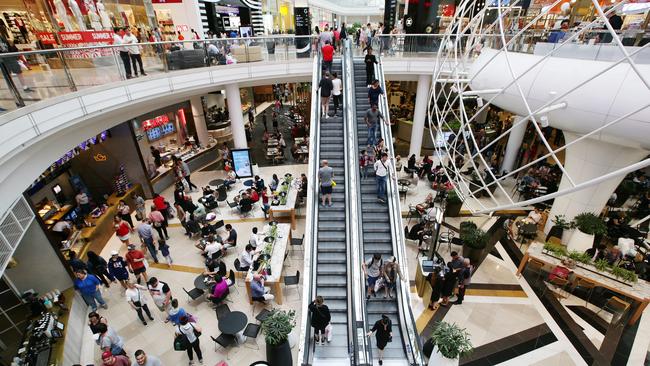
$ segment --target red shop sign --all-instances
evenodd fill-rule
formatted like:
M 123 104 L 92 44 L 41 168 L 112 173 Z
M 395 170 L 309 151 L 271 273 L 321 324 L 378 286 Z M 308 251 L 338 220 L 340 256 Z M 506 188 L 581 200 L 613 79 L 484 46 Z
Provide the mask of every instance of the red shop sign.
M 164 115 L 158 116 L 148 120 L 143 121 L 142 125 L 143 131 L 147 131 L 153 128 L 161 126 L 165 124 L 169 123 L 169 119 L 167 115 L 166 114 Z
M 50 32 L 37 32 L 36 34 L 40 42 L 44 44 L 50 44 L 52 45 L 57 43 L 54 34 Z
M 182 3 L 182 0 L 152 0 L 152 3 L 155 4 L 175 3 Z
M 62 43 L 65 44 L 96 43 L 105 43 L 112 44 L 113 40 L 113 32 L 109 31 L 83 31 L 81 32 L 60 32 L 58 33 Z

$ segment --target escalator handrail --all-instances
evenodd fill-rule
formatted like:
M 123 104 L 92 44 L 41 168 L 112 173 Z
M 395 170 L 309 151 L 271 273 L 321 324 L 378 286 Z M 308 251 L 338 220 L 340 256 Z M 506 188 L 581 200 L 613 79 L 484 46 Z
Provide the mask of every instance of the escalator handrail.
M 317 257 L 315 251 L 317 240 L 318 196 L 318 178 L 320 143 L 319 135 L 320 131 L 319 125 L 320 107 L 320 92 L 317 87 L 320 79 L 321 58 L 316 56 L 313 62 L 312 90 L 309 155 L 308 176 L 308 190 L 306 204 L 306 224 L 303 243 L 304 255 L 304 263 L 303 272 L 306 276 L 303 282 L 303 291 L 301 323 L 300 344 L 298 359 L 302 366 L 312 365 L 314 345 L 311 335 L 311 326 L 308 305 L 315 296 L 316 280 L 316 265 Z
M 410 365 L 423 365 L 422 346 L 413 314 L 410 298 L 410 287 L 408 283 L 408 270 L 404 233 L 402 226 L 400 199 L 397 181 L 397 171 L 393 176 L 389 175 L 387 182 L 388 202 L 390 219 L 393 254 L 400 265 L 400 272 L 407 277 L 407 285 L 403 285 L 402 278 L 397 284 L 396 291 L 398 307 L 398 313 L 402 335 L 402 340 L 407 360 Z M 384 92 L 384 96 L 380 98 L 379 108 L 385 119 L 390 125 L 390 119 L 386 85 L 380 56 L 378 55 L 379 62 L 375 67 L 375 74 Z M 390 126 L 385 125 L 380 128 L 382 137 L 388 150 L 389 156 L 395 157 L 392 133 Z
M 348 267 L 349 278 L 348 287 L 352 289 L 348 304 L 354 320 L 348 322 L 349 335 L 353 340 L 354 354 L 352 358 L 356 365 L 366 365 L 371 364 L 372 357 L 366 334 L 366 316 L 364 296 L 365 288 L 365 279 L 362 275 L 363 247 L 361 209 L 361 195 L 356 188 L 360 187 L 358 159 L 356 101 L 354 70 L 354 62 L 352 51 L 351 42 L 347 39 L 344 43 L 343 68 L 344 94 L 345 128 L 344 135 L 346 139 L 346 172 L 348 176 L 346 192 L 350 192 L 350 199 L 347 204 L 348 210 L 348 236 L 350 244 Z

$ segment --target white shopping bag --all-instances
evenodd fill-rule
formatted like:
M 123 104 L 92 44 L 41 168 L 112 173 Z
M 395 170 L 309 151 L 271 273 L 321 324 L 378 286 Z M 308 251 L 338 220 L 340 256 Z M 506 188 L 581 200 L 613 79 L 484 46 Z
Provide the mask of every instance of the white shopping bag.
M 325 330 L 325 334 L 328 342 L 331 342 L 332 338 L 332 326 L 330 322 L 326 327 Z
M 374 291 L 375 293 L 379 291 L 379 290 L 385 286 L 385 279 L 382 277 L 381 277 L 375 282 Z

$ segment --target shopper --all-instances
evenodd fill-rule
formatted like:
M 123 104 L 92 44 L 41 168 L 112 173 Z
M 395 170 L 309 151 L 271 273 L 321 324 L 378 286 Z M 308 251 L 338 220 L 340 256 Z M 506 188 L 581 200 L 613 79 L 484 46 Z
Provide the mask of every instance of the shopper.
M 380 253 L 375 253 L 371 259 L 366 262 L 362 263 L 362 269 L 366 278 L 367 288 L 367 299 L 370 299 L 370 295 L 376 296 L 375 290 L 375 285 L 377 281 L 381 276 L 383 264 L 383 260 Z
M 159 247 L 158 248 L 165 259 L 168 265 L 168 268 L 172 268 L 173 260 L 170 253 L 170 248 L 166 241 L 162 238 L 158 240 Z
M 382 152 L 380 158 L 375 162 L 374 167 L 376 177 L 377 191 L 377 199 L 382 203 L 386 203 L 387 199 L 387 181 L 390 171 L 390 167 L 391 163 L 388 159 L 388 154 Z
M 134 229 L 125 221 L 119 216 L 117 214 L 114 218 L 114 230 L 117 236 L 123 244 L 129 246 L 130 236 Z
M 168 224 L 169 214 L 169 205 L 165 198 L 157 193 L 153 193 L 153 203 L 156 207 L 156 209 L 162 213 L 164 218 L 165 218 L 165 226 L 169 225 Z
M 68 254 L 68 264 L 71 268 L 74 273 L 78 270 L 85 270 L 88 268 L 86 263 L 79 259 L 76 252 L 71 250 Z
M 471 283 L 471 277 L 473 273 L 473 267 L 470 263 L 470 258 L 463 258 L 463 266 L 458 273 L 458 295 L 457 300 L 454 304 L 461 305 L 464 299 L 465 293 L 467 289 Z
M 316 341 L 318 343 L 324 344 L 326 337 L 329 344 L 329 339 L 326 335 L 326 328 L 329 324 L 331 320 L 330 312 L 328 306 L 324 304 L 324 300 L 322 296 L 317 296 L 315 300 L 310 303 L 309 307 L 308 307 L 311 313 L 311 325 L 314 329 Z
M 228 284 L 223 277 L 218 274 L 214 276 L 215 282 L 211 293 L 208 298 L 214 303 L 218 303 L 224 300 L 229 293 Z
M 321 103 L 322 115 L 325 119 L 329 119 L 329 99 L 330 99 L 333 87 L 332 81 L 331 81 L 329 72 L 326 72 L 322 78 L 319 83 L 319 87 L 321 95 Z
M 143 350 L 139 349 L 134 354 L 137 365 L 142 366 L 163 366 L 162 363 L 159 358 L 155 356 L 147 355 Z
M 119 354 L 114 356 L 110 351 L 106 351 L 102 353 L 102 366 L 131 366 L 131 362 L 127 356 Z
M 382 314 L 380 320 L 378 320 L 367 334 L 367 336 L 371 336 L 375 332 L 377 347 L 379 351 L 379 362 L 378 360 L 379 365 L 383 365 L 383 359 L 384 349 L 388 343 L 392 341 L 392 323 L 390 319 L 386 314 Z
M 155 320 L 154 319 L 151 314 L 147 302 L 146 293 L 141 290 L 147 290 L 147 287 L 139 285 L 132 281 L 127 282 L 127 288 L 125 292 L 126 299 L 129 304 L 133 310 L 135 310 L 137 314 L 143 325 L 148 325 L 144 317 L 143 310 L 151 321 Z
M 367 150 L 363 149 L 360 154 L 359 162 L 361 179 L 364 179 L 368 177 L 368 169 L 371 164 L 371 159 L 367 152 Z
M 100 335 L 97 341 L 100 347 L 103 352 L 109 352 L 114 355 L 126 355 L 126 352 L 124 350 L 124 342 L 122 337 L 112 328 L 103 323 L 99 323 L 97 326 Z
M 132 34 L 130 29 L 131 28 L 127 27 L 123 39 L 123 44 L 129 45 L 123 47 L 127 49 L 133 68 L 134 76 L 138 78 L 138 64 L 139 66 L 141 75 L 146 76 L 143 66 L 142 58 L 140 52 L 140 47 L 136 44 L 139 42 L 136 36 Z
M 118 215 L 132 227 L 135 227 L 131 217 L 131 210 L 124 200 L 120 200 L 117 207 L 117 211 Z
M 323 65 L 323 70 L 327 73 L 331 73 L 332 69 L 333 58 L 335 51 L 333 46 L 332 46 L 330 41 L 326 41 L 324 45 L 323 45 L 321 49 Z
M 334 174 L 333 170 L 329 165 L 327 160 L 322 160 L 320 168 L 318 174 L 320 184 L 321 196 L 322 197 L 321 202 L 322 206 L 332 206 L 332 199 L 331 197 L 333 189 L 334 180 Z M 326 205 L 326 201 L 329 203 Z
M 107 263 L 105 259 L 98 255 L 93 251 L 88 251 L 87 255 L 88 259 L 88 263 L 87 264 L 89 271 L 100 279 L 103 284 L 108 288 L 110 287 L 109 282 L 114 282 L 115 278 L 108 272 Z
M 141 276 L 144 278 L 145 282 L 148 281 L 148 277 L 146 271 L 144 252 L 143 254 L 142 251 L 135 249 L 135 245 L 132 244 L 128 246 L 128 251 L 125 258 L 128 264 L 130 270 L 135 276 L 139 285 L 141 282 Z
M 268 187 L 265 187 L 262 191 L 261 195 L 262 205 L 262 210 L 264 214 L 264 218 L 267 219 L 271 205 L 270 204 L 270 197 L 271 195 Z
M 113 45 L 120 46 L 114 49 L 118 52 L 123 64 L 125 70 L 126 78 L 131 80 L 132 76 L 131 67 L 131 62 L 128 50 L 123 46 L 124 40 L 121 34 L 121 29 L 115 26 L 114 30 L 113 41 Z
M 191 182 L 191 171 L 188 164 L 184 161 L 182 159 L 176 158 L 175 163 L 177 167 L 181 173 L 183 178 L 184 178 L 188 185 L 190 190 L 190 192 L 194 192 L 198 190 L 197 186 Z
M 138 221 L 142 221 L 145 218 L 146 214 L 145 201 L 143 197 L 138 194 L 134 193 L 133 193 L 131 197 L 135 205 L 136 218 Z
M 396 289 L 396 286 L 399 275 L 399 279 L 404 279 L 401 272 L 400 267 L 396 260 L 396 257 L 393 256 L 383 267 L 382 271 L 382 275 L 384 279 L 385 285 L 384 284 L 385 292 L 384 298 L 388 297 L 393 298 L 392 291 Z
M 107 325 L 107 320 L 96 312 L 93 311 L 88 314 L 89 321 L 88 324 L 92 334 L 101 334 L 100 329 L 98 329 L 98 325 L 101 323 Z
M 340 78 L 339 80 L 337 73 L 332 73 L 333 77 L 332 82 L 333 87 L 332 91 L 334 108 L 334 116 L 337 116 L 337 112 L 340 105 L 341 106 L 341 110 L 343 105 L 342 102 L 342 82 Z
M 165 319 L 165 323 L 170 322 L 174 325 L 179 325 L 180 323 L 180 318 L 186 315 L 187 314 L 185 310 L 181 307 L 179 306 L 178 301 L 177 299 L 173 299 L 170 304 L 171 304 L 170 309 L 169 309 L 167 318 Z
M 128 265 L 124 259 L 119 255 L 118 251 L 113 250 L 107 264 L 108 269 L 108 273 L 118 281 L 119 281 L 123 288 L 126 288 L 126 283 L 129 278 L 128 270 L 127 269 Z
M 275 295 L 268 293 L 264 286 L 264 277 L 259 274 L 254 274 L 253 279 L 250 284 L 251 290 L 251 300 L 265 303 L 266 300 L 273 300 Z
M 201 334 L 202 330 L 200 327 L 193 322 L 190 322 L 188 316 L 184 316 L 180 318 L 180 324 L 176 328 L 176 335 L 184 335 L 187 339 L 187 353 L 190 361 L 189 366 L 194 365 L 193 358 L 193 351 L 196 352 L 199 364 L 203 365 L 203 360 L 202 353 L 200 347 L 200 343 L 199 338 Z
M 167 283 L 160 281 L 155 277 L 151 277 L 148 282 L 148 288 L 154 302 L 161 312 L 164 312 L 168 310 L 172 298 L 172 294 L 170 288 Z
M 147 250 L 151 256 L 155 263 L 158 263 L 157 252 L 155 245 L 154 231 L 150 223 L 152 221 L 148 218 L 139 224 L 137 228 L 137 232 L 142 244 Z M 162 232 L 158 226 L 159 239 L 160 237 L 162 241 Z M 157 224 L 162 225 L 162 218 L 155 216 L 161 220 L 153 224 Z M 152 211 L 152 213 L 156 212 L 160 216 L 162 215 L 157 211 Z M 152 216 L 150 213 L 150 217 Z
M 75 272 L 76 279 L 74 281 L 74 288 L 79 291 L 86 304 L 91 307 L 92 311 L 96 312 L 98 303 L 104 309 L 108 308 L 101 294 L 100 287 L 100 282 L 96 276 L 90 275 L 84 269 L 80 269 Z
M 371 104 L 371 108 L 366 111 L 364 119 L 368 129 L 368 134 L 366 143 L 368 147 L 374 146 L 376 142 L 376 135 L 380 121 L 381 120 L 385 121 L 385 119 L 381 112 L 377 109 L 377 104 Z
M 384 95 L 384 90 L 380 87 L 379 82 L 376 78 L 372 82 L 372 83 L 368 89 L 368 98 L 370 105 L 378 105 L 379 103 L 379 97 L 380 95 Z M 386 123 L 388 123 L 387 120 Z
M 366 72 L 366 82 L 369 88 L 371 85 L 371 83 L 374 79 L 374 65 L 379 63 L 378 62 L 376 58 L 372 53 L 372 49 L 373 48 L 369 47 L 367 49 L 367 53 L 364 59 L 365 66 Z
M 28 92 L 33 92 L 34 90 L 28 86 L 25 78 L 23 74 L 23 69 L 19 61 L 19 57 L 4 57 L 0 59 L 0 64 L 4 64 L 8 72 L 15 74 L 23 88 L 23 91 Z M 1 53 L 8 53 L 19 52 L 19 50 L 12 41 L 9 41 L 1 37 L 0 38 L 0 44 L 7 42 L 6 43 L 6 49 L 1 51 Z M 1 50 L 4 47 L 0 47 Z
M 237 246 L 237 231 L 233 228 L 231 224 L 227 224 L 226 223 L 225 228 L 228 233 L 228 237 L 222 241 L 225 249 L 226 249 Z
M 448 262 L 444 274 L 444 281 L 442 285 L 441 292 L 442 301 L 441 305 L 446 307 L 449 306 L 449 297 L 452 296 L 453 292 L 456 287 L 458 279 L 457 272 L 454 270 L 452 262 Z
M 167 222 L 162 212 L 154 205 L 151 208 L 148 218 L 152 225 L 158 233 L 160 238 L 169 239 L 169 236 L 167 230 Z

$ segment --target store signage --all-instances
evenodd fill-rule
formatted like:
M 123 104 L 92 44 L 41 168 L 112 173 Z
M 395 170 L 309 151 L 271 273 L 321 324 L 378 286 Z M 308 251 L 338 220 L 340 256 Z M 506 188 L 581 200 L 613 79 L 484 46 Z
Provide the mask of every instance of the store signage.
M 107 161 L 107 156 L 103 154 L 99 153 L 98 153 L 94 155 L 93 158 L 96 162 L 103 162 Z
M 60 32 L 58 33 L 62 43 L 66 45 L 73 44 L 98 43 L 105 43 L 112 44 L 113 40 L 113 32 L 109 31 L 83 31 L 79 32 Z
M 37 32 L 36 35 L 39 41 L 44 44 L 57 44 L 56 39 L 54 34 L 50 32 Z
M 154 4 L 158 4 L 175 3 L 182 3 L 182 0 L 152 0 L 152 3 Z
M 239 14 L 239 9 L 235 7 L 225 6 L 215 5 L 214 8 L 214 12 L 218 14 L 222 14 L 237 15 Z
M 145 131 L 161 126 L 165 124 L 169 123 L 169 117 L 166 115 L 162 115 L 148 120 L 143 121 L 142 125 L 142 129 Z
M 176 26 L 177 33 L 178 32 L 187 32 L 191 29 L 187 26 L 189 25 L 184 25 L 180 24 Z

